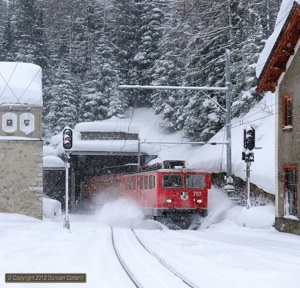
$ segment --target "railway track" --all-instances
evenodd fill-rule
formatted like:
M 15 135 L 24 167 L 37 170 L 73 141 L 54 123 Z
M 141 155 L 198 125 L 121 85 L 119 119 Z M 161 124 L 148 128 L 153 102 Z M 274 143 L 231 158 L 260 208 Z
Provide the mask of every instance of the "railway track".
M 144 288 L 159 288 L 168 287 L 184 288 L 189 287 L 198 288 L 198 286 L 187 279 L 161 258 L 147 247 L 138 236 L 133 229 L 111 228 L 111 235 L 114 251 L 121 265 L 132 282 L 135 287 Z

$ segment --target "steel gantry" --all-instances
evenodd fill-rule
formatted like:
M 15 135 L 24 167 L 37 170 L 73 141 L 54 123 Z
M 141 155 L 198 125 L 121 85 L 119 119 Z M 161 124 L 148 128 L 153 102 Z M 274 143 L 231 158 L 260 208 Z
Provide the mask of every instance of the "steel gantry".
M 231 74 L 231 69 L 230 52 L 227 48 L 225 52 L 226 62 L 226 71 L 225 75 L 226 79 L 226 87 L 214 87 L 204 86 L 198 87 L 176 86 L 166 86 L 144 85 L 120 85 L 119 88 L 124 89 L 149 89 L 172 90 L 186 90 L 209 91 L 221 91 L 225 92 L 226 98 L 226 109 L 222 108 L 226 113 L 226 141 L 221 143 L 213 143 L 215 144 L 225 144 L 227 148 L 227 190 L 234 190 L 232 178 L 232 162 L 231 139 L 231 97 L 232 93 Z M 198 144 L 212 144 L 212 143 L 198 142 Z M 188 144 L 186 143 L 176 143 L 179 144 Z

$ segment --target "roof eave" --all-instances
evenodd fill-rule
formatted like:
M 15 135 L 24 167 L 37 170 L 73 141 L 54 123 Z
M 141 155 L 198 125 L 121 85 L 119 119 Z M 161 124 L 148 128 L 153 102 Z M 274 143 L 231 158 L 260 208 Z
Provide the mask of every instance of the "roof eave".
M 294 12 L 298 12 L 299 16 L 300 14 L 300 7 L 299 3 L 295 2 L 294 2 L 293 6 L 276 40 L 264 66 L 259 76 L 258 80 L 257 89 L 259 93 L 261 93 L 267 91 L 275 92 L 277 85 L 278 77 L 276 81 L 267 81 L 266 76 L 267 72 L 272 68 L 272 64 L 274 64 L 274 61 L 273 61 L 276 57 L 279 48 L 283 42 L 284 38 L 283 36 L 285 35 L 287 30 L 288 30 L 291 19 L 296 15 L 298 15 Z M 285 67 L 275 67 L 282 71 L 281 72 L 281 73 L 285 72 Z M 290 47 L 293 48 L 295 47 Z M 292 52 L 291 55 L 293 54 Z

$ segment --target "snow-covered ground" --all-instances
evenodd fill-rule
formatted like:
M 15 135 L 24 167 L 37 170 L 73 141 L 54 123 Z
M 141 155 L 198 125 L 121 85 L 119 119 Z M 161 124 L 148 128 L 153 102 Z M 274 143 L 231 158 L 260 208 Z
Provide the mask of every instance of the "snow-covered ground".
M 5 273 L 87 273 L 87 284 L 59 284 L 60 287 L 133 287 L 113 253 L 110 227 L 117 227 L 116 242 L 122 244 L 123 254 L 133 251 L 126 259 L 134 266 L 133 273 L 139 276 L 143 287 L 182 287 L 175 284 L 178 280 L 168 279 L 162 268 L 156 268 L 155 280 L 149 276 L 151 263 L 157 263 L 148 256 L 143 257 L 133 252 L 143 250 L 138 243 L 134 244 L 129 241 L 123 241 L 130 231 L 127 227 L 133 227 L 145 245 L 183 276 L 199 287 L 247 287 L 270 288 L 286 286 L 292 288 L 298 287 L 300 278 L 297 270 L 300 264 L 300 244 L 298 236 L 280 233 L 274 230 L 274 205 L 247 208 L 238 206 L 234 207 L 222 191 L 214 188 L 209 193 L 209 214 L 198 231 L 181 231 L 161 230 L 148 221 L 143 220 L 142 212 L 135 204 L 123 199 L 110 200 L 94 215 L 70 215 L 71 231 L 62 228 L 64 215 L 60 214 L 60 204 L 44 197 L 44 221 L 20 215 L 0 214 L 0 287 L 49 287 L 55 284 L 33 283 L 5 283 Z M 251 181 L 270 193 L 274 193 L 274 157 L 275 151 L 274 142 L 274 95 L 270 93 L 244 117 L 232 120 L 232 158 L 234 175 L 245 177 L 245 163 L 240 159 L 243 148 L 243 129 L 251 125 L 256 129 L 256 145 L 262 150 L 255 150 L 255 161 L 252 165 Z M 211 146 L 171 145 L 156 146 L 151 144 L 149 148 L 157 151 L 159 159 L 181 159 L 186 160 L 190 168 L 197 168 L 212 172 L 226 171 L 226 150 L 224 145 Z M 104 125 L 117 128 L 117 123 L 122 125 L 126 124 L 138 131 L 142 141 L 172 141 L 185 142 L 182 132 L 166 134 L 158 125 L 163 120 L 148 109 L 142 108 L 130 111 L 125 119 L 106 121 Z M 51 163 L 50 167 L 61 167 L 63 162 L 52 161 L 58 153 L 52 149 L 45 149 L 45 163 Z M 224 141 L 224 130 L 213 136 L 212 142 Z M 75 138 L 74 145 L 79 147 L 85 143 L 78 138 L 79 132 L 74 128 Z M 89 129 L 89 124 L 81 124 L 76 129 Z M 61 142 L 62 136 L 58 135 L 53 140 L 57 139 L 57 143 Z M 101 121 L 92 125 L 102 125 Z
M 270 205 L 247 208 L 233 205 L 223 192 L 213 187 L 209 194 L 209 203 L 208 216 L 198 230 L 188 230 L 174 231 L 166 229 L 160 229 L 151 222 L 144 220 L 141 210 L 136 204 L 124 199 L 111 199 L 93 215 L 70 214 L 71 230 L 63 229 L 64 215 L 60 213 L 60 204 L 50 199 L 44 198 L 44 220 L 39 220 L 21 215 L 0 213 L 0 287 L 50 287 L 58 285 L 59 287 L 122 288 L 134 287 L 124 272 L 113 251 L 111 227 L 116 230 L 115 239 L 116 243 L 129 266 L 133 267 L 132 272 L 144 288 L 183 287 L 183 283 L 169 276 L 157 260 L 144 252 L 140 244 L 129 240 L 130 227 L 134 229 L 142 242 L 168 266 L 193 283 L 193 287 L 218 288 L 280 288 L 284 287 L 299 288 L 300 245 L 299 236 L 281 233 L 274 229 L 274 206 Z M 256 129 L 256 146 L 263 149 L 254 151 L 255 161 L 251 167 L 251 181 L 268 192 L 274 194 L 275 188 L 275 164 L 274 160 L 275 150 L 274 128 L 275 118 L 275 94 L 268 93 L 263 100 L 246 115 L 232 121 L 232 154 L 233 174 L 245 178 L 245 163 L 240 159 L 243 148 L 243 128 L 251 126 Z M 158 147 L 149 145 L 148 149 L 157 150 L 159 159 L 182 159 L 187 161 L 190 168 L 197 168 L 211 172 L 226 171 L 226 148 L 221 145 L 214 146 L 168 145 Z M 118 123 L 139 133 L 142 141 L 186 141 L 181 132 L 167 134 L 157 128 L 162 119 L 157 116 L 150 109 L 138 109 L 129 112 L 127 119 L 114 119 L 106 121 L 107 126 L 116 128 Z M 78 284 L 18 283 L 14 284 L 5 282 L 5 273 L 86 273 L 87 283 Z M 279 32 L 293 1 L 289 0 L 284 3 L 278 17 L 276 34 L 267 43 L 266 48 L 260 58 L 257 73 L 260 74 L 269 52 L 273 45 L 274 38 Z M 79 124 L 74 130 L 74 146 L 85 150 L 87 145 L 94 149 L 90 143 L 80 141 L 80 131 L 87 130 L 92 126 L 97 128 L 99 123 Z M 52 150 L 44 158 L 47 167 L 61 167 L 63 163 L 54 157 L 62 152 Z M 213 137 L 212 142 L 225 141 L 225 132 L 221 131 Z M 57 135 L 51 143 L 55 145 L 62 141 L 62 135 Z M 122 143 L 123 149 L 130 149 L 131 143 Z
M 122 269 L 112 249 L 111 226 L 116 228 L 116 242 L 126 259 L 133 268 L 133 272 L 144 287 L 180 287 L 184 284 L 168 276 L 157 260 L 139 254 L 143 250 L 139 243 L 130 242 L 129 227 L 133 227 L 143 243 L 166 263 L 196 287 L 217 288 L 253 287 L 262 288 L 280 287 L 298 288 L 300 277 L 298 270 L 300 263 L 300 244 L 298 236 L 280 233 L 273 228 L 274 220 L 274 206 L 270 205 L 249 208 L 234 206 L 221 190 L 214 188 L 209 193 L 209 213 L 199 230 L 172 231 L 167 229 L 159 229 L 151 222 L 145 220 L 139 207 L 125 199 L 110 199 L 95 215 L 70 215 L 71 230 L 63 229 L 64 215 L 60 213 L 60 203 L 44 197 L 44 221 L 20 215 L 10 214 L 0 214 L 0 287 L 48 287 L 56 284 L 36 283 L 5 283 L 5 273 L 87 273 L 87 284 L 57 284 L 61 287 L 118 287 L 132 287 L 132 284 Z M 254 151 L 255 161 L 251 167 L 251 181 L 268 192 L 274 194 L 275 116 L 275 101 L 274 94 L 268 93 L 263 100 L 246 115 L 238 119 L 232 119 L 232 154 L 233 174 L 245 178 L 245 164 L 241 159 L 243 148 L 243 129 L 252 125 L 256 130 L 256 146 L 263 149 Z M 79 132 L 85 130 L 111 127 L 122 131 L 129 127 L 139 133 L 141 141 L 185 142 L 182 132 L 166 133 L 158 126 L 163 120 L 149 109 L 142 108 L 129 111 L 126 119 L 113 119 L 102 122 L 79 124 L 74 130 L 74 146 L 80 149 L 93 148 L 91 143 L 81 141 Z M 196 168 L 212 172 L 226 171 L 226 149 L 224 145 L 209 145 L 199 146 L 166 144 L 161 146 L 144 144 L 146 148 L 157 152 L 160 159 L 179 159 L 186 160 L 190 168 Z M 55 156 L 62 152 L 59 145 L 45 150 L 44 164 L 48 167 L 63 167 L 63 162 Z M 221 131 L 212 138 L 210 142 L 221 142 L 225 140 L 225 132 Z M 52 144 L 58 144 L 62 139 L 60 134 L 52 139 Z M 122 149 L 131 149 L 129 141 L 122 144 Z
M 134 287 L 120 265 L 113 251 L 110 226 L 116 228 L 116 242 L 139 281 L 145 287 L 182 287 L 182 283 L 170 277 L 158 261 L 145 253 L 141 255 L 143 249 L 138 242 L 133 243 L 129 239 L 130 227 L 134 228 L 143 243 L 165 263 L 191 282 L 197 287 L 216 288 L 254 287 L 261 288 L 281 287 L 298 288 L 300 279 L 298 268 L 300 264 L 300 244 L 298 236 L 278 232 L 273 228 L 274 220 L 274 206 L 270 205 L 247 208 L 233 205 L 222 190 L 212 188 L 209 194 L 209 206 L 208 217 L 204 220 L 200 229 L 176 231 L 158 229 L 153 223 L 145 220 L 139 207 L 125 199 L 110 199 L 95 215 L 70 215 L 71 230 L 63 229 L 64 215 L 59 213 L 59 204 L 48 199 L 44 198 L 44 221 L 38 220 L 20 215 L 0 214 L 0 287 L 48 287 L 56 284 L 36 283 L 11 284 L 5 282 L 4 273 L 87 273 L 87 284 L 57 284 L 61 287 L 117 287 Z M 270 193 L 274 193 L 274 157 L 275 151 L 274 142 L 274 95 L 270 93 L 254 108 L 246 115 L 239 119 L 233 119 L 232 134 L 233 166 L 234 174 L 244 178 L 244 162 L 240 159 L 243 148 L 243 129 L 251 124 L 256 130 L 256 145 L 263 148 L 255 151 L 255 161 L 252 165 L 251 178 L 253 182 Z M 213 172 L 226 171 L 226 155 L 224 147 L 207 145 L 195 147 L 188 145 L 167 145 L 159 150 L 159 159 L 176 159 L 184 157 L 190 167 L 203 169 Z M 184 141 L 181 133 L 166 135 L 160 129 L 156 129 L 158 118 L 150 111 L 137 109 L 129 121 L 139 123 L 144 140 L 154 139 L 161 140 Z M 211 141 L 224 141 L 224 131 L 220 131 Z M 44 156 L 52 155 L 52 151 Z
M 63 229 L 64 216 L 61 212 L 60 202 L 44 197 L 44 219 L 40 220 L 17 214 L 0 214 L 0 287 L 64 287 L 111 288 L 134 287 L 130 280 L 123 270 L 113 250 L 111 227 L 115 229 L 115 243 L 135 277 L 144 288 L 185 287 L 185 283 L 170 275 L 157 259 L 146 253 L 138 242 L 131 241 L 132 237 L 130 227 L 134 230 L 144 245 L 164 263 L 193 284 L 193 288 L 254 288 L 299 288 L 300 245 L 299 236 L 281 233 L 274 229 L 274 205 L 269 205 L 247 208 L 233 205 L 223 191 L 213 187 L 209 194 L 208 215 L 198 230 L 176 230 L 160 229 L 149 220 L 144 220 L 141 210 L 137 205 L 126 199 L 110 199 L 94 215 L 70 214 L 71 230 Z M 241 159 L 243 148 L 243 130 L 251 125 L 256 131 L 256 146 L 263 148 L 255 151 L 255 161 L 251 166 L 251 181 L 269 193 L 274 194 L 275 188 L 275 94 L 267 93 L 262 101 L 242 117 L 232 120 L 232 166 L 234 175 L 245 178 L 245 164 Z M 80 131 L 111 129 L 139 134 L 141 141 L 186 142 L 182 132 L 166 133 L 158 126 L 162 121 L 161 117 L 154 114 L 150 109 L 141 108 L 129 110 L 125 119 L 113 119 L 91 123 L 79 123 L 74 130 L 74 145 L 76 149 L 112 149 L 127 151 L 137 151 L 136 144 L 126 141 L 112 148 L 112 143 L 99 143 L 80 140 Z M 179 159 L 186 160 L 189 167 L 214 172 L 226 172 L 226 147 L 222 145 L 208 146 L 142 144 L 142 151 L 157 153 L 159 159 Z M 59 284 L 39 283 L 5 283 L 5 273 L 85 273 L 88 281 L 80 284 L 68 283 Z M 269 39 L 257 65 L 257 75 L 259 76 L 274 42 L 280 31 L 293 2 L 288 0 L 282 6 L 273 36 Z M 57 156 L 63 152 L 61 146 L 62 134 L 52 138 L 53 147 L 44 148 L 44 167 L 63 168 L 63 163 Z M 214 142 L 225 142 L 225 131 L 221 130 L 209 141 Z
M 272 205 L 249 208 L 233 206 L 223 192 L 214 188 L 210 191 L 209 202 L 209 215 L 199 230 L 188 230 L 176 231 L 158 229 L 143 219 L 141 211 L 135 204 L 123 199 L 112 200 L 93 215 L 70 215 L 71 230 L 63 229 L 63 215 L 58 215 L 50 219 L 45 218 L 43 221 L 20 215 L 0 214 L 0 287 L 52 287 L 58 285 L 62 287 L 122 288 L 133 287 L 119 263 L 112 249 L 111 226 L 116 228 L 116 242 L 122 253 L 142 250 L 140 244 L 124 241 L 124 237 L 130 232 L 129 227 L 133 228 L 145 245 L 171 267 L 198 287 L 215 288 L 254 288 L 280 288 L 284 287 L 298 288 L 300 279 L 298 268 L 300 264 L 300 244 L 298 236 L 278 232 L 271 226 L 274 222 L 274 208 Z M 137 276 L 144 287 L 183 287 L 182 283 L 178 286 L 173 278 L 167 278 L 165 270 L 156 259 L 149 259 L 153 256 L 142 257 L 139 253 L 131 252 L 126 261 L 134 258 L 136 263 L 128 263 L 135 267 L 133 273 Z M 5 283 L 5 273 L 87 273 L 87 283 L 82 284 Z M 149 261 L 156 266 L 149 270 Z M 155 277 L 149 277 L 152 271 L 156 271 Z

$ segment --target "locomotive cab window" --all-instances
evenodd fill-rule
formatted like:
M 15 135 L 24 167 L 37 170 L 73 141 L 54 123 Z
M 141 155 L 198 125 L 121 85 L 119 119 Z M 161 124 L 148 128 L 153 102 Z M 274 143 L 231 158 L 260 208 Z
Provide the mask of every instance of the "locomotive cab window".
M 183 175 L 171 174 L 167 174 L 163 175 L 163 187 L 168 188 L 174 188 L 183 187 Z
M 187 174 L 186 179 L 186 187 L 189 188 L 204 188 L 205 186 L 205 176 L 200 174 Z

